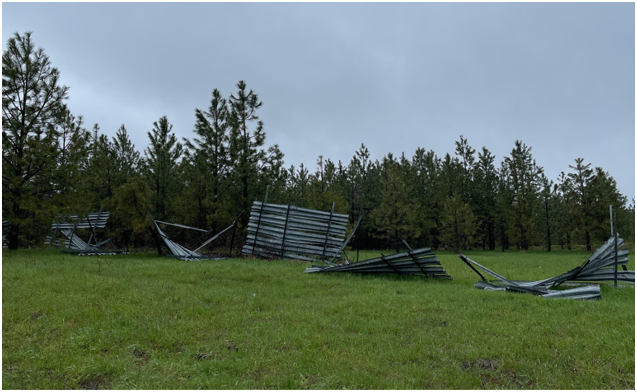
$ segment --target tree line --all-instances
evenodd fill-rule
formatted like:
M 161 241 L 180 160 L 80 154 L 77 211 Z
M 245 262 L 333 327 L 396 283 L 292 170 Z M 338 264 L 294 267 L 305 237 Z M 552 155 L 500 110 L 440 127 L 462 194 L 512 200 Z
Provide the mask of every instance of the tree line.
M 499 165 L 486 146 L 477 152 L 462 135 L 455 143 L 455 153 L 442 156 L 419 146 L 412 157 L 388 155 L 374 161 L 363 143 L 348 163 L 318 156 L 315 168 L 284 166 L 283 153 L 276 144 L 267 146 L 263 122 L 258 115 L 263 102 L 242 80 L 227 98 L 215 88 L 207 107 L 194 109 L 194 138 L 178 140 L 166 115 L 156 120 L 147 134 L 149 143 L 141 152 L 134 147 L 124 124 L 111 139 L 100 132 L 99 124 L 87 129 L 81 116 L 74 116 L 66 105 L 69 88 L 59 84 L 59 73 L 41 48 L 35 49 L 30 33 L 10 37 L 3 55 L 3 166 L 3 220 L 10 221 L 9 248 L 40 245 L 57 215 L 71 213 L 87 214 L 100 208 L 111 211 L 109 229 L 116 246 L 147 247 L 158 241 L 149 218 L 219 231 L 239 217 L 239 233 L 245 232 L 252 202 L 268 196 L 268 202 L 293 205 L 329 211 L 334 203 L 336 212 L 349 214 L 352 222 L 365 215 L 350 245 L 357 248 L 400 248 L 403 238 L 413 246 L 452 247 L 457 249 L 524 250 L 534 247 L 570 249 L 574 246 L 585 246 L 587 250 L 610 236 L 609 205 L 617 212 L 619 231 L 627 241 L 634 241 L 634 199 L 630 205 L 610 174 L 578 157 L 555 181 L 548 178 L 532 156 L 531 147 L 518 140 Z M 194 240 L 181 233 L 181 240 Z

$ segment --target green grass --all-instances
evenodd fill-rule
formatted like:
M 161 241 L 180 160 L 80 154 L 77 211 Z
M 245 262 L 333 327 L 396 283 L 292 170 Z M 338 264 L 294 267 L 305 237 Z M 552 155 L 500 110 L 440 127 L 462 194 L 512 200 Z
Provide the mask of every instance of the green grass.
M 472 287 L 479 278 L 451 252 L 436 253 L 453 281 L 437 281 L 422 277 L 362 276 L 343 274 L 303 274 L 307 263 L 245 259 L 188 262 L 145 255 L 78 257 L 47 250 L 3 252 L 2 386 L 6 389 L 60 389 L 85 388 L 138 389 L 242 389 L 265 388 L 292 389 L 497 389 L 635 389 L 635 294 L 633 286 L 616 289 L 603 285 L 601 301 L 549 300 L 525 294 L 483 291 Z M 512 279 L 537 279 L 557 275 L 582 263 L 588 257 L 585 252 L 466 252 L 469 257 Z M 376 256 L 378 252 L 361 252 L 361 259 Z M 631 253 L 630 269 L 634 270 L 634 257 Z

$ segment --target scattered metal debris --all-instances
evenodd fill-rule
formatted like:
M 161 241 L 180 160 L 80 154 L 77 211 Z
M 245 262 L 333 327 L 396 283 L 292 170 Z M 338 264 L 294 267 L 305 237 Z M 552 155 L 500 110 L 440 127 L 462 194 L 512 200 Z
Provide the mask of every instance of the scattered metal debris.
M 253 255 L 268 258 L 278 258 L 308 261 L 325 260 L 329 257 L 333 261 L 336 257 L 340 257 L 342 250 L 346 244 L 344 240 L 348 218 L 347 214 L 334 214 L 334 203 L 331 212 L 326 212 L 288 205 L 268 204 L 254 201 L 249 221 L 247 241 L 242 250 L 242 255 Z
M 126 251 L 118 251 L 104 250 L 99 247 L 109 242 L 112 238 L 107 239 L 98 243 L 96 229 L 105 229 L 110 212 L 103 212 L 100 208 L 100 212 L 91 213 L 86 217 L 81 217 L 77 214 L 61 215 L 57 217 L 62 218 L 67 217 L 68 221 L 62 221 L 54 222 L 51 228 L 53 232 L 51 236 L 47 236 L 44 243 L 47 244 L 52 244 L 59 248 L 63 244 L 67 249 L 63 252 L 70 253 L 82 256 L 87 255 L 107 255 L 126 254 Z M 76 232 L 79 229 L 89 229 L 91 233 L 87 242 L 81 239 Z M 62 243 L 55 237 L 58 230 L 67 238 Z
M 445 271 L 431 248 L 421 248 L 387 256 L 383 255 L 379 257 L 349 264 L 332 266 L 313 266 L 305 270 L 304 273 L 325 272 L 345 272 L 371 274 L 388 274 L 411 275 L 424 275 L 430 277 L 448 279 L 453 279 Z
M 159 224 L 172 226 L 199 231 L 205 233 L 200 238 L 206 236 L 212 232 L 212 230 L 208 231 L 203 229 L 196 228 L 178 224 L 153 220 L 153 221 L 158 233 L 172 254 L 167 257 L 175 257 L 185 261 L 209 259 L 218 260 L 226 259 L 225 257 L 213 258 L 203 255 L 197 252 L 221 236 L 221 235 L 235 226 L 236 220 L 229 226 L 217 234 L 210 238 L 195 250 L 191 250 L 171 240 L 165 232 L 160 228 Z
M 349 242 L 355 233 L 363 217 L 363 214 L 361 213 L 352 231 L 348 237 L 343 243 L 339 249 L 339 251 L 334 255 L 330 261 L 327 261 L 328 265 L 332 265 L 336 257 L 341 255 L 342 252 L 345 247 Z
M 572 289 L 560 290 L 549 290 L 568 282 L 611 282 L 615 280 L 615 273 L 614 269 L 615 263 L 622 266 L 623 271 L 616 271 L 618 281 L 635 284 L 635 272 L 627 270 L 628 250 L 614 251 L 625 243 L 620 237 L 615 244 L 615 236 L 613 236 L 598 249 L 581 265 L 567 272 L 557 276 L 542 280 L 530 282 L 509 280 L 459 253 L 459 258 L 468 265 L 483 279 L 474 285 L 477 287 L 486 290 L 524 292 L 549 298 L 601 299 L 601 291 L 599 285 L 589 285 Z M 488 281 L 475 267 L 496 278 L 496 280 Z

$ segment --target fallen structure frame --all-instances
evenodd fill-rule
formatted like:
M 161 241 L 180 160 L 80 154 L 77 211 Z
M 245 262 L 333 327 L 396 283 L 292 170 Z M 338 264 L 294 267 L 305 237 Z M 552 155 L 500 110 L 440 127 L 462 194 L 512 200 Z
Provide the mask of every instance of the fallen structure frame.
M 474 285 L 485 290 L 518 292 L 529 293 L 548 298 L 597 299 L 601 299 L 601 290 L 598 284 L 589 285 L 572 289 L 558 290 L 550 290 L 568 282 L 594 282 L 599 283 L 617 280 L 628 283 L 635 284 L 635 272 L 627 270 L 628 250 L 616 250 L 624 244 L 623 239 L 612 236 L 581 265 L 567 272 L 557 276 L 537 281 L 516 281 L 507 279 L 459 253 L 459 258 L 483 279 Z M 489 282 L 475 267 L 497 279 Z M 614 266 L 621 266 L 624 271 L 616 271 Z
M 67 248 L 62 252 L 70 253 L 82 256 L 87 255 L 107 255 L 126 254 L 126 251 L 101 250 L 101 246 L 112 240 L 112 237 L 97 243 L 97 229 L 105 229 L 110 213 L 109 211 L 104 212 L 100 208 L 100 212 L 91 213 L 84 217 L 82 217 L 77 214 L 62 215 L 58 216 L 60 220 L 53 223 L 51 228 L 53 231 L 52 235 L 46 237 L 44 244 L 51 244 L 59 248 L 62 245 L 56 237 L 58 230 L 67 238 L 62 243 Z M 86 242 L 77 235 L 77 229 L 88 229 L 91 233 L 89 238 Z M 60 219 L 67 217 L 65 221 Z
M 220 237 L 224 233 L 236 226 L 236 220 L 229 226 L 223 230 L 207 240 L 195 250 L 191 250 L 170 239 L 167 234 L 163 231 L 159 225 L 160 224 L 203 232 L 204 234 L 198 238 L 200 239 L 210 234 L 213 230 L 206 230 L 187 226 L 178 224 L 160 221 L 153 220 L 153 222 L 158 234 L 172 254 L 167 257 L 175 257 L 179 259 L 187 261 L 208 259 L 219 260 L 225 259 L 225 257 L 218 257 L 218 258 L 206 256 L 197 252 Z
M 334 213 L 334 203 L 331 212 L 327 212 L 287 205 L 268 204 L 264 202 L 254 201 L 249 220 L 247 240 L 242 249 L 242 254 L 268 258 L 276 258 L 309 261 L 326 260 L 330 259 L 329 263 L 341 255 L 342 251 L 360 223 L 360 216 L 356 226 L 346 242 L 345 238 L 349 215 Z
M 318 273 L 343 272 L 367 274 L 387 274 L 410 275 L 422 275 L 433 278 L 452 279 L 447 273 L 442 266 L 431 248 L 424 248 L 413 250 L 409 248 L 408 252 L 404 252 L 386 256 L 382 254 L 380 257 L 364 260 L 359 262 L 333 266 L 313 266 L 303 271 L 306 273 Z

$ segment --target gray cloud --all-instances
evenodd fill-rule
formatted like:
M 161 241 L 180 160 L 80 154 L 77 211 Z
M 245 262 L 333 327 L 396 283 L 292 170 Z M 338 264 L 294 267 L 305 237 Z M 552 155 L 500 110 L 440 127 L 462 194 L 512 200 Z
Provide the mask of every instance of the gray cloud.
M 634 3 L 419 3 L 388 4 L 188 3 L 4 3 L 3 8 L 3 43 L 14 32 L 33 31 L 35 43 L 43 48 L 62 73 L 62 82 L 70 87 L 70 106 L 75 114 L 83 114 L 88 125 L 98 122 L 103 133 L 113 135 L 123 122 L 140 150 L 147 146 L 146 134 L 159 117 L 166 114 L 180 137 L 193 137 L 194 108 L 206 108 L 215 87 L 228 97 L 238 80 L 243 79 L 265 102 L 260 115 L 266 125 L 267 143 L 281 145 L 287 165 L 303 163 L 313 169 L 318 154 L 347 163 L 361 143 L 366 144 L 375 160 L 390 152 L 411 156 L 417 147 L 453 153 L 455 141 L 462 133 L 477 150 L 486 145 L 501 161 L 518 138 L 532 147 L 535 158 L 553 180 L 579 156 L 613 174 L 621 191 L 631 199 L 635 194 L 635 46 Z

